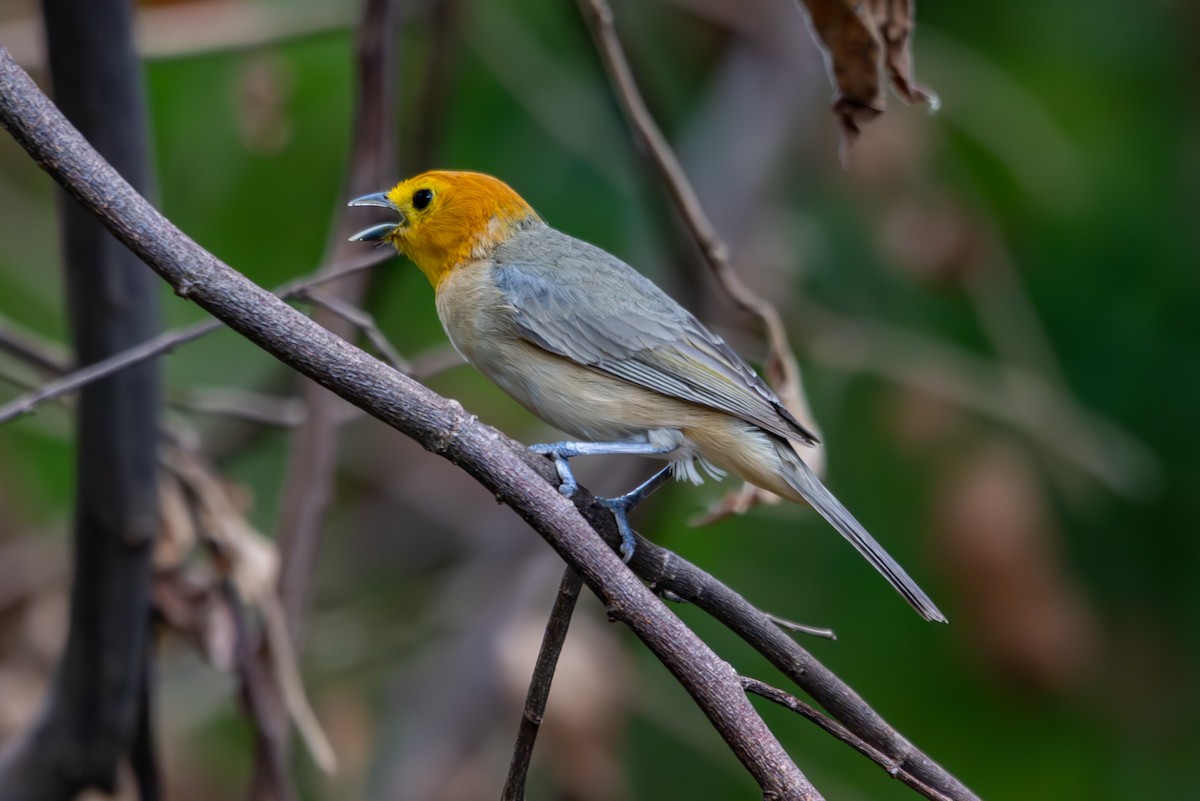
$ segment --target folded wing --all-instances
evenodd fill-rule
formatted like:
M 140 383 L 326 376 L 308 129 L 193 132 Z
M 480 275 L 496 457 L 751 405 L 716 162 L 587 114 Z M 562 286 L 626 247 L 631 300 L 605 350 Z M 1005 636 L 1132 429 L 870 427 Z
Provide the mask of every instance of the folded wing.
M 519 335 L 541 348 L 598 371 L 675 398 L 726 412 L 786 439 L 814 445 L 818 440 L 782 404 L 776 395 L 743 359 L 648 279 L 608 253 L 566 235 L 541 229 L 533 244 L 520 238 L 498 250 L 494 257 L 494 278 L 512 304 L 512 319 Z

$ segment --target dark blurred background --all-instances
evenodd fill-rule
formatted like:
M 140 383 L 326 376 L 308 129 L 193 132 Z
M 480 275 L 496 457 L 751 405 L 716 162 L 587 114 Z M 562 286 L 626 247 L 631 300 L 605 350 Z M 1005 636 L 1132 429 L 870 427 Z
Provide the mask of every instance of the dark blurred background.
M 792 0 L 624 2 L 614 7 L 641 86 L 748 281 L 784 311 L 827 451 L 829 485 L 948 612 L 950 627 L 923 624 L 815 514 L 783 504 L 696 529 L 688 523 L 734 485 L 671 486 L 636 514 L 637 527 L 779 615 L 837 629 L 839 641 L 805 643 L 920 747 L 987 799 L 1200 798 L 1200 559 L 1198 195 L 1197 11 L 1188 3 L 927 3 L 917 8 L 916 75 L 941 96 L 939 113 L 892 101 L 842 160 L 824 64 Z M 300 660 L 307 689 L 343 764 L 335 778 L 322 777 L 298 746 L 293 765 L 306 798 L 475 799 L 499 794 L 530 668 L 561 566 L 541 540 L 467 476 L 377 422 L 348 414 Z M 187 234 L 259 283 L 271 287 L 318 267 L 341 196 L 349 141 L 355 3 L 207 1 L 145 4 L 139 16 L 160 206 Z M 755 326 L 712 286 L 647 164 L 632 144 L 573 3 L 459 1 L 453 5 L 444 88 L 424 101 L 434 18 L 430 3 L 405 3 L 401 36 L 399 178 L 429 165 L 491 172 L 511 183 L 555 226 L 611 250 L 660 282 L 755 361 L 766 352 Z M 591 601 L 577 611 L 539 745 L 531 792 L 542 799 L 754 798 L 752 781 L 664 669 Z M 73 463 L 69 408 L 52 405 L 0 428 L 0 740 L 20 730 L 36 708 L 64 637 Z M 237 336 L 222 330 L 166 359 L 172 422 L 206 453 L 263 536 L 276 532 L 290 432 L 244 421 L 248 407 L 286 423 L 299 379 Z M 253 740 L 226 664 L 228 623 L 203 624 L 204 648 L 163 623 L 158 639 L 158 725 L 169 798 L 213 801 L 246 797 Z M 0 148 L 0 326 L 50 345 L 66 341 L 52 184 L 6 136 Z M 876 767 L 788 712 L 763 704 L 763 714 L 803 770 L 830 799 L 915 799 Z M 399 258 L 375 269 L 366 306 L 403 355 L 438 354 L 444 342 L 424 277 Z M 488 423 L 531 443 L 555 436 L 467 367 L 442 371 L 428 382 Z M 36 6 L 23 0 L 0 9 L 0 40 L 45 84 Z M 782 683 L 765 661 L 694 609 L 677 612 L 741 672 Z M 584 463 L 580 475 L 597 493 L 620 492 L 651 466 Z M 25 362 L 0 353 L 0 402 L 41 379 Z M 177 327 L 205 316 L 163 288 L 166 323 Z M 202 571 L 203 554 L 163 553 L 162 569 Z

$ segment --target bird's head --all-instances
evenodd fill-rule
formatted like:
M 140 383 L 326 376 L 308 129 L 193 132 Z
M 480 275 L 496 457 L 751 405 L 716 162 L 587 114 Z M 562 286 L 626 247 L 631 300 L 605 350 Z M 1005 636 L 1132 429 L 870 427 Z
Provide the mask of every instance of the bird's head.
M 349 206 L 377 206 L 390 209 L 398 214 L 400 220 L 374 226 L 351 236 L 352 241 L 384 242 L 392 245 L 416 264 L 435 287 L 458 266 L 487 257 L 513 232 L 541 218 L 518 194 L 499 179 L 481 173 L 454 171 L 430 171 L 401 182 L 389 191 L 364 196 L 350 201 Z

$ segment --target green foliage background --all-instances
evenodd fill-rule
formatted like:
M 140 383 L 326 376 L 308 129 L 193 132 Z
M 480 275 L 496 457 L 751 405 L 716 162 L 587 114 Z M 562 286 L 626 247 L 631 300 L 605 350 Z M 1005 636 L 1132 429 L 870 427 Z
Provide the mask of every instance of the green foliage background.
M 685 524 L 722 490 L 672 487 L 641 518 L 641 528 L 779 615 L 836 627 L 839 641 L 806 643 L 913 741 L 987 799 L 1199 798 L 1200 633 L 1198 419 L 1200 130 L 1194 91 L 1196 11 L 1189 5 L 1014 1 L 988 4 L 922 3 L 914 49 L 919 77 L 941 93 L 943 110 L 932 116 L 894 101 L 841 168 L 827 79 L 796 80 L 807 110 L 769 190 L 788 246 L 786 289 L 853 318 L 888 322 L 994 358 L 959 279 L 904 270 L 880 230 L 896 203 L 932 198 L 989 231 L 1018 276 L 1076 401 L 1140 439 L 1154 456 L 1159 477 L 1134 498 L 1113 493 L 1072 471 L 1023 433 L 969 411 L 949 411 L 953 435 L 917 442 L 904 436 L 905 414 L 921 397 L 893 382 L 804 358 L 807 387 L 829 446 L 831 486 L 948 611 L 951 627 L 924 626 L 821 522 L 799 509 L 773 507 L 696 531 Z M 352 91 L 351 34 L 339 29 L 275 45 L 151 61 L 146 70 L 161 207 L 185 232 L 262 285 L 275 286 L 320 264 L 333 212 L 340 206 Z M 492 172 L 511 182 L 553 225 L 612 250 L 669 285 L 699 266 L 673 267 L 673 220 L 651 175 L 631 144 L 572 3 L 466 3 L 436 164 Z M 369 710 L 368 775 L 389 759 L 388 719 L 406 713 L 387 702 L 394 676 L 448 634 L 430 630 L 432 590 L 463 544 L 389 545 L 386 525 L 367 532 L 354 504 L 372 491 L 380 448 L 394 449 L 419 466 L 433 459 L 368 420 L 350 429 L 318 576 L 315 617 L 346 621 L 367 640 L 346 656 L 332 624 L 315 624 L 306 652 L 305 675 L 317 698 L 355 699 Z M 1047 521 L 1055 580 L 1076 589 L 1093 647 L 1051 680 L 998 658 L 972 605 L 936 530 L 936 505 L 984 442 L 1015 447 Z M 635 698 L 620 752 L 632 798 L 752 798 L 756 789 L 663 669 L 622 633 L 633 656 Z M 0 316 L 59 342 L 64 335 L 51 184 L 7 139 L 0 143 Z M 181 741 L 169 751 L 167 769 L 205 778 L 190 791 L 208 799 L 242 798 L 251 757 L 248 727 L 237 711 L 230 681 L 173 646 L 163 657 L 161 714 Z M 646 94 L 669 135 L 686 134 L 730 34 L 670 4 L 621 2 L 616 10 Z M 37 537 L 64 548 L 72 490 L 70 420 L 60 408 L 0 427 L 0 545 Z M 880 770 L 791 715 L 764 705 L 762 713 L 827 798 L 914 798 Z M 296 384 L 278 365 L 226 331 L 166 359 L 170 387 L 240 386 L 283 394 Z M 412 355 L 442 341 L 427 284 L 398 260 L 379 269 L 369 306 L 400 351 Z M 274 531 L 288 438 L 271 430 L 221 461 L 221 469 L 253 494 L 252 518 L 263 531 Z M 488 422 L 531 442 L 549 433 L 466 367 L 430 382 Z M 429 28 L 419 13 L 402 35 L 402 154 L 413 138 Z M 679 613 L 744 672 L 773 681 L 769 667 L 694 609 Z M 570 95 L 563 137 L 529 112 L 529 101 L 550 86 Z M 486 505 L 486 494 L 450 471 L 436 470 L 446 502 Z M 163 289 L 165 320 L 176 327 L 204 316 Z M 421 540 L 421 517 L 394 503 L 371 520 L 409 520 L 406 537 Z M 297 758 L 311 798 L 338 797 Z M 538 44 L 536 52 L 500 34 L 502 19 Z M 496 60 L 511 62 L 521 85 L 496 75 Z M 731 139 L 711 159 L 738 159 L 739 142 Z M 789 317 L 802 357 L 807 321 Z M 743 322 L 738 344 L 761 350 Z M 216 432 L 224 421 L 199 419 L 201 431 Z

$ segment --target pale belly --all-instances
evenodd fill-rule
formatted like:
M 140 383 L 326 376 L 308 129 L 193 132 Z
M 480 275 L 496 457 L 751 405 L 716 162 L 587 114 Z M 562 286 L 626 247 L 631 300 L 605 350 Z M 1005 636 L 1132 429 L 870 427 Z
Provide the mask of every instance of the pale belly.
M 464 358 L 536 416 L 573 437 L 596 442 L 647 438 L 651 431 L 683 428 L 687 423 L 687 405 L 558 357 L 522 340 L 495 338 L 483 343 L 454 343 Z

